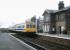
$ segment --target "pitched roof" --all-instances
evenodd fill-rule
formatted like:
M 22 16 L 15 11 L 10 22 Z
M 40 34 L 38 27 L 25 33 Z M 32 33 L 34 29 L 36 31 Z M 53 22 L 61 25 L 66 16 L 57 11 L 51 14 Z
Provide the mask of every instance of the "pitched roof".
M 58 10 L 44 10 L 49 13 L 53 13 L 57 11 Z
M 66 6 L 68 7 L 65 7 L 62 9 L 56 11 L 55 13 L 67 10 L 70 8 L 70 6 Z
M 43 14 L 44 15 L 46 13 L 55 13 L 67 10 L 70 8 L 70 6 L 66 6 L 68 7 L 64 7 L 63 9 L 57 10 L 52 10 L 46 9 Z
M 54 13 L 58 11 L 56 10 L 52 10 L 46 9 L 43 14 L 44 15 L 46 13 Z

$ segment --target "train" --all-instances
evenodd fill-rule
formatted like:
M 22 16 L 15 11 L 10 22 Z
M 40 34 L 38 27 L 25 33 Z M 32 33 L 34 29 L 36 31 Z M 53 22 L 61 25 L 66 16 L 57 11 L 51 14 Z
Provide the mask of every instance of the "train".
M 15 29 L 11 29 L 14 30 L 12 31 L 19 35 L 21 35 L 24 36 L 22 35 L 28 36 L 32 36 L 30 37 L 34 36 L 32 37 L 37 36 L 36 31 L 37 31 L 36 24 L 33 22 L 29 21 L 21 24 L 18 24 L 13 27 Z

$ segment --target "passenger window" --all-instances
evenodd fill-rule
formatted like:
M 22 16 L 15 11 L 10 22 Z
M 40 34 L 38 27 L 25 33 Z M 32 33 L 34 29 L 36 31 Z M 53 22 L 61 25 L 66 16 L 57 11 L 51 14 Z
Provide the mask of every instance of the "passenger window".
M 21 28 L 24 28 L 24 26 L 23 24 Z
M 21 26 L 16 27 L 19 28 L 21 28 Z

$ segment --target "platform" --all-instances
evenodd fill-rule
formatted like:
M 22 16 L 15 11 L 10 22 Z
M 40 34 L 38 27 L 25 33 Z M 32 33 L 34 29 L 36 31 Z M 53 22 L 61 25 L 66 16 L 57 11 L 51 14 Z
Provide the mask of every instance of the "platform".
M 55 34 L 43 33 L 36 33 L 39 35 L 43 35 L 43 40 L 51 41 L 52 42 L 64 45 L 70 46 L 70 35 L 60 34 Z

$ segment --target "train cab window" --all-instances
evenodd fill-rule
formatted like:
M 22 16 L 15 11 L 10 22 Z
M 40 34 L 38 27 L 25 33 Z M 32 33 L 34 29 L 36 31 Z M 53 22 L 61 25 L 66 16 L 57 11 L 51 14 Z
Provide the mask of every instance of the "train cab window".
M 35 25 L 33 25 L 33 28 L 35 28 Z
M 29 24 L 28 23 L 27 28 L 32 28 L 32 26 L 33 25 Z
M 32 25 L 30 25 L 30 28 L 32 28 Z
M 31 26 L 27 25 L 27 29 L 28 28 Z

